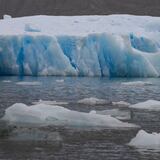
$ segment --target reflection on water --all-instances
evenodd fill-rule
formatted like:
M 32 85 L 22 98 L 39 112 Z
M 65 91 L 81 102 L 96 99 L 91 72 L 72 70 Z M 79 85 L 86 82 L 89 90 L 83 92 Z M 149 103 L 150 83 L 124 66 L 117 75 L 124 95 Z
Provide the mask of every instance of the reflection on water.
M 7 126 L 1 123 L 0 128 L 1 135 L 0 139 L 0 158 L 5 160 L 10 159 L 16 160 L 19 159 L 49 159 L 54 160 L 65 159 L 69 160 L 82 159 L 96 160 L 98 159 L 102 160 L 111 159 L 120 160 L 124 159 L 128 160 L 151 159 L 159 160 L 160 156 L 160 149 L 149 149 L 131 147 L 126 145 L 137 133 L 138 129 L 124 129 L 90 128 L 76 128 L 52 127 L 30 128 L 14 127 L 3 129 Z M 118 116 L 117 107 L 110 102 L 126 101 L 132 104 L 150 99 L 160 100 L 160 83 L 159 79 L 138 79 L 138 81 L 144 81 L 149 82 L 153 85 L 122 85 L 123 82 L 135 81 L 137 79 L 119 79 L 71 77 L 24 77 L 22 80 L 17 77 L 0 77 L 0 116 L 3 117 L 5 109 L 15 103 L 19 102 L 30 105 L 34 102 L 39 102 L 40 99 L 49 102 L 67 102 L 63 106 L 73 110 L 85 112 L 89 112 L 93 110 L 103 114 L 110 112 L 116 116 Z M 139 125 L 148 132 L 160 132 L 160 112 L 139 111 L 125 107 L 119 107 L 121 117 L 125 113 L 130 114 L 126 120 L 124 117 L 124 121 L 130 122 Z M 77 103 L 80 99 L 94 97 L 106 100 L 108 103 L 96 105 L 82 104 Z M 30 82 L 34 82 L 35 83 L 29 86 Z

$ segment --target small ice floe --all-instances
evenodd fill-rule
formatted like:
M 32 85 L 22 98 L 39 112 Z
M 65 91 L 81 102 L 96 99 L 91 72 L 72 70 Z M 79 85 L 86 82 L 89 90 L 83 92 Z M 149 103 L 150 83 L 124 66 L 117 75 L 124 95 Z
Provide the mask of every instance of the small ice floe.
M 28 32 L 41 32 L 41 29 L 39 27 L 32 24 L 25 24 L 25 31 Z
M 139 86 L 152 85 L 152 83 L 147 81 L 134 81 L 132 82 L 124 82 L 120 83 L 123 85 L 130 86 Z
M 61 83 L 65 82 L 64 81 L 64 79 L 59 79 L 57 80 L 56 81 L 56 82 Z
M 3 19 L 11 19 L 13 17 L 10 15 L 3 15 Z
M 125 122 L 123 122 L 115 118 L 108 115 L 104 115 L 92 114 L 81 112 L 70 110 L 60 106 L 53 105 L 49 105 L 41 104 L 29 106 L 20 103 L 16 103 L 10 107 L 5 110 L 5 114 L 2 118 L 2 120 L 10 124 L 10 125 L 25 126 L 46 126 L 50 125 L 55 126 L 61 126 L 82 127 L 99 127 L 124 128 L 128 128 L 139 127 L 136 125 Z
M 111 109 L 107 110 L 97 111 L 93 110 L 88 113 L 92 114 L 96 114 L 105 115 L 109 115 L 116 118 L 120 120 L 127 120 L 131 118 L 130 115 L 130 111 L 121 110 L 117 109 Z
M 23 82 L 18 82 L 15 84 L 19 85 L 23 85 L 26 86 L 24 85 L 29 86 L 34 86 L 41 85 L 41 83 L 36 81 L 30 82 L 25 81 Z
M 53 105 L 67 105 L 69 103 L 65 102 L 62 102 L 58 101 L 60 102 L 55 101 L 51 101 L 41 100 L 40 98 L 40 100 L 36 102 L 32 102 L 32 104 L 37 105 L 35 104 L 40 104 Z
M 147 101 L 139 103 L 129 106 L 129 108 L 140 109 L 145 110 L 156 111 L 160 111 L 160 101 L 152 100 L 147 100 Z
M 141 149 L 141 147 L 144 148 L 160 148 L 160 133 L 150 133 L 152 134 L 145 132 L 147 131 L 141 130 L 137 133 L 137 134 L 135 138 L 132 139 L 129 143 L 130 146 L 140 147 Z
M 112 102 L 113 107 L 114 106 L 121 107 L 129 107 L 131 104 L 127 102 L 123 101 L 118 101 L 120 102 Z
M 96 97 L 92 97 L 88 98 L 85 98 L 78 101 L 78 103 L 82 104 L 93 105 L 100 105 L 109 104 L 109 102 L 107 100 L 95 98 Z
M 8 80 L 4 80 L 1 82 L 6 83 L 11 83 L 13 81 Z

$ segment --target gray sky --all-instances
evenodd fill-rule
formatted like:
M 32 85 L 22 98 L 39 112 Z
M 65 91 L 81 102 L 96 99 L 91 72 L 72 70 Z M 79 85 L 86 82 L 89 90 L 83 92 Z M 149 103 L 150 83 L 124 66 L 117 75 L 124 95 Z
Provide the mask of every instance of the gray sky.
M 37 15 L 41 14 L 46 15 L 78 15 L 99 14 L 116 14 L 123 13 L 130 14 L 147 15 L 160 16 L 160 0 L 0 0 L 0 16 L 2 17 L 3 14 L 9 14 L 13 16 L 13 17 L 31 15 Z

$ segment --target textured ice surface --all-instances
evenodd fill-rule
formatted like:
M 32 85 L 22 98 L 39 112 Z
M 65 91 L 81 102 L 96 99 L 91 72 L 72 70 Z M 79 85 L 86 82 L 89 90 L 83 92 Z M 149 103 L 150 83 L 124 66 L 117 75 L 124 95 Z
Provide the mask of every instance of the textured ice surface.
M 98 127 L 137 127 L 136 125 L 122 122 L 117 119 L 110 116 L 104 115 L 92 114 L 75 111 L 64 108 L 65 107 L 51 105 L 41 104 L 30 106 L 24 105 L 26 104 L 17 103 L 7 109 L 6 109 L 4 117 L 2 119 L 10 123 L 10 124 L 21 125 L 28 125 L 45 126 L 49 125 L 60 126 L 70 126 L 83 127 L 87 126 Z
M 8 80 L 4 80 L 1 82 L 7 83 L 11 83 L 13 81 Z
M 34 26 L 31 24 L 25 24 L 25 31 L 28 32 L 40 32 L 41 31 L 38 27 Z
M 160 148 L 160 134 L 158 133 L 150 133 L 152 134 L 145 132 L 147 131 L 141 130 L 137 133 L 137 134 L 135 138 L 134 138 L 130 141 L 129 145 L 138 147 L 142 147 L 146 148 L 144 147 L 151 148 L 158 148 L 156 147 Z
M 34 81 L 30 82 L 24 82 L 26 81 L 22 82 L 18 82 L 15 84 L 19 85 L 23 85 L 26 86 L 24 85 L 28 86 L 32 86 L 33 84 L 33 86 L 40 85 L 42 84 L 39 82 Z
M 160 101 L 152 100 L 147 100 L 147 101 L 139 103 L 129 106 L 131 108 L 145 110 L 156 111 L 160 111 Z
M 93 105 L 102 105 L 110 103 L 106 100 L 104 99 L 100 99 L 93 97 L 89 97 L 91 98 L 85 98 L 78 101 L 78 103 L 82 104 Z
M 56 81 L 56 82 L 61 83 L 65 82 L 64 81 L 64 79 L 59 79 L 57 80 Z
M 120 102 L 112 102 L 113 107 L 114 106 L 121 107 L 129 107 L 131 104 L 127 102 L 123 101 L 118 101 Z
M 3 15 L 3 19 L 10 19 L 13 18 L 9 15 Z
M 112 15 L 108 16 L 69 16 L 37 16 L 18 18 L 0 20 L 0 75 L 46 75 L 75 76 L 98 76 L 121 77 L 158 77 L 160 74 L 160 29 L 159 30 L 160 22 L 160 18 L 156 17 L 123 15 Z
M 111 109 L 109 110 L 96 111 L 94 110 L 90 111 L 90 114 L 94 114 L 107 115 L 111 115 L 111 116 L 116 118 L 120 120 L 127 120 L 131 118 L 130 113 L 130 111 L 121 110 L 117 109 Z
M 122 82 L 122 85 L 133 86 L 141 86 L 148 85 L 152 85 L 152 83 L 151 82 L 143 81 L 135 81 L 131 82 Z
M 65 102 L 54 101 L 50 101 L 42 100 L 40 98 L 40 100 L 36 102 L 32 102 L 32 104 L 40 104 L 53 105 L 67 105 L 69 103 Z

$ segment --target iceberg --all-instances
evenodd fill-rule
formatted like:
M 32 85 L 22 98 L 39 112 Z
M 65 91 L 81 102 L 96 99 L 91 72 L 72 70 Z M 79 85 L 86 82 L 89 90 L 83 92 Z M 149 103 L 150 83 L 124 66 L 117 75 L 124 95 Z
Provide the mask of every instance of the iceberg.
M 3 15 L 3 19 L 11 19 L 12 17 L 13 16 L 7 15 Z
M 28 82 L 26 81 L 21 81 L 16 83 L 17 85 L 28 86 L 37 86 L 41 85 L 41 83 L 37 81 Z
M 32 104 L 36 104 L 34 105 L 39 104 L 53 105 L 67 105 L 68 103 L 68 102 L 54 101 L 49 101 L 40 99 L 39 101 L 32 102 Z
M 142 110 L 156 111 L 160 111 L 160 101 L 152 100 L 146 100 L 148 101 L 138 103 L 136 104 L 130 105 L 129 108 L 137 109 Z
M 123 82 L 120 84 L 128 86 L 135 86 L 133 87 L 137 86 L 140 86 L 153 85 L 151 82 L 143 81 L 134 81 L 130 82 Z
M 111 115 L 111 116 L 116 118 L 120 120 L 129 120 L 131 118 L 130 111 L 115 109 L 110 109 L 106 110 L 98 111 L 93 110 L 88 113 L 92 114 L 107 115 Z
M 140 130 L 137 134 L 135 138 L 134 138 L 130 141 L 129 145 L 132 146 L 143 148 L 151 148 L 149 149 L 156 148 L 160 148 L 160 133 L 147 133 L 146 131 L 142 130 Z
M 160 18 L 158 17 L 124 15 L 110 15 L 108 16 L 36 16 L 16 18 L 6 18 L 0 21 L 0 75 L 18 75 L 22 76 L 26 75 L 35 76 L 47 76 L 51 75 L 60 76 L 86 76 L 129 77 L 160 77 L 160 33 L 159 29 L 160 23 Z
M 120 102 L 112 102 L 112 105 L 118 107 L 125 107 L 123 108 L 128 107 L 131 105 L 131 104 L 127 102 L 123 101 L 118 101 Z
M 5 114 L 2 118 L 3 121 L 7 122 L 11 125 L 24 126 L 50 126 L 48 125 L 57 126 L 61 126 L 82 127 L 101 127 L 122 128 L 139 127 L 136 125 L 125 122 L 122 122 L 119 120 L 110 116 L 111 115 L 104 115 L 92 114 L 81 112 L 70 110 L 60 106 L 52 105 L 40 104 L 29 106 L 20 103 L 16 103 L 10 107 L 5 110 Z
M 8 80 L 4 80 L 1 82 L 6 83 L 11 83 L 13 81 Z
M 108 100 L 96 98 L 95 97 L 91 97 L 89 98 L 85 98 L 78 101 L 79 104 L 92 105 L 103 105 L 111 103 L 107 101 Z

